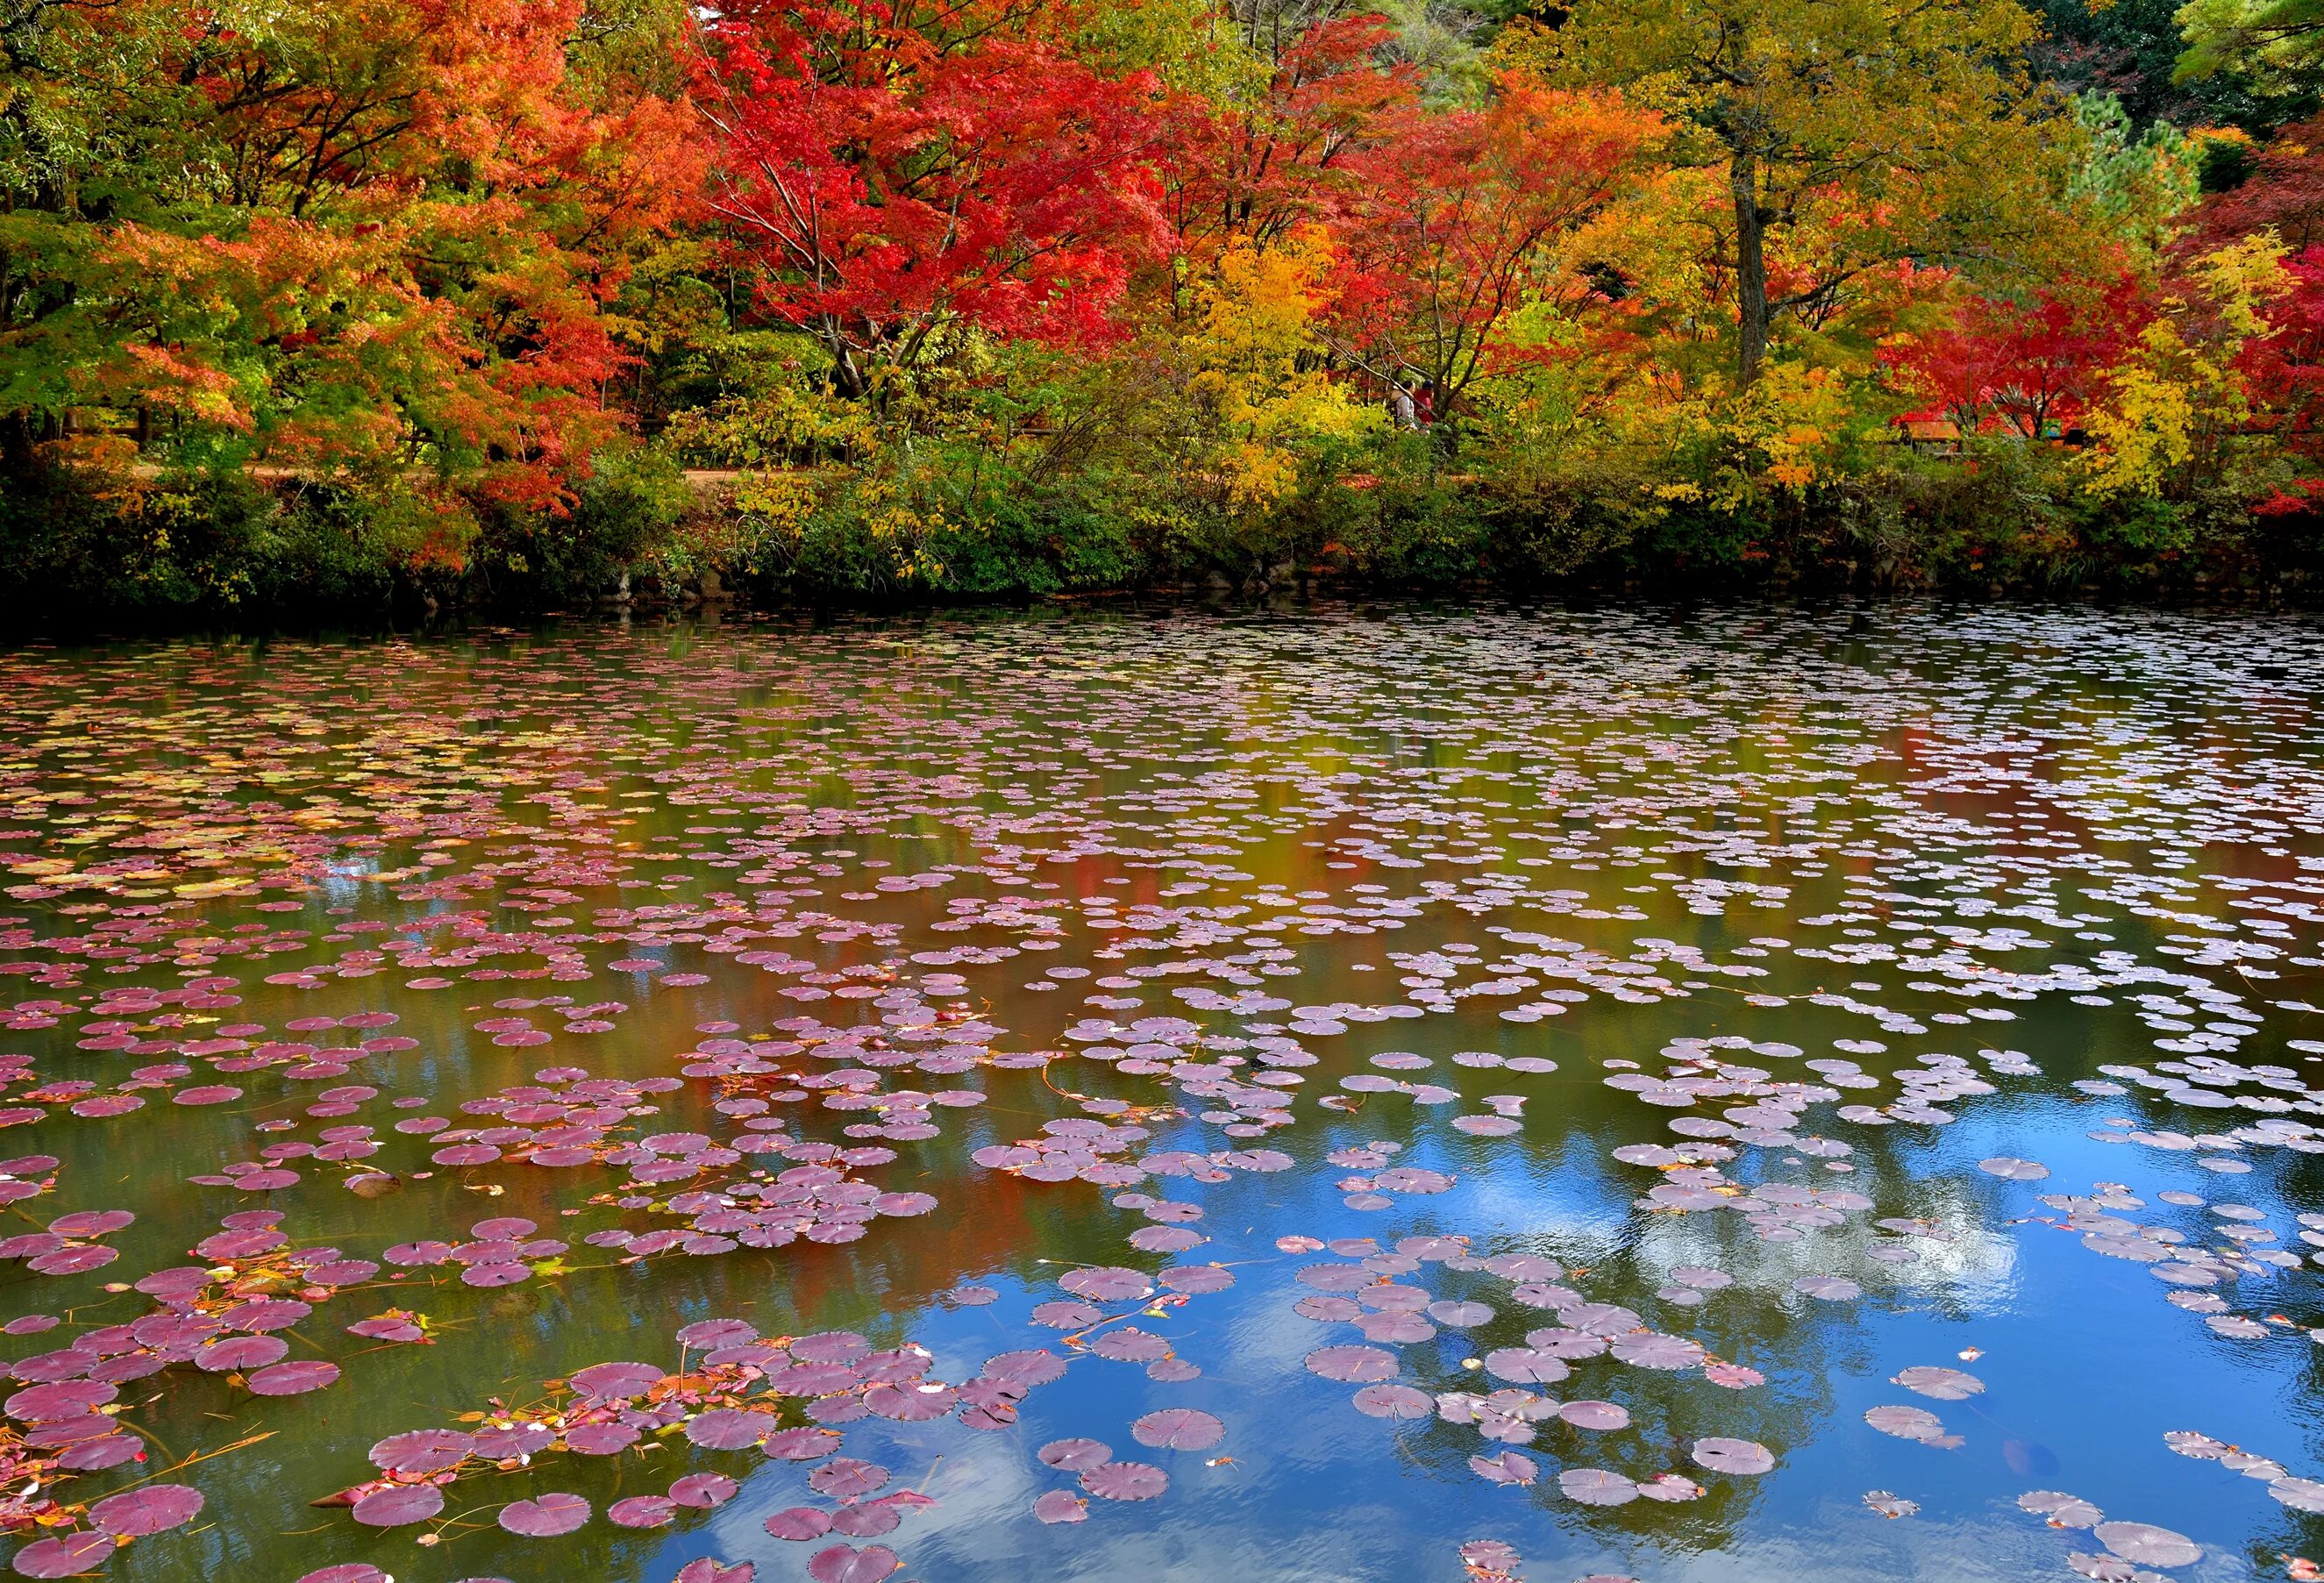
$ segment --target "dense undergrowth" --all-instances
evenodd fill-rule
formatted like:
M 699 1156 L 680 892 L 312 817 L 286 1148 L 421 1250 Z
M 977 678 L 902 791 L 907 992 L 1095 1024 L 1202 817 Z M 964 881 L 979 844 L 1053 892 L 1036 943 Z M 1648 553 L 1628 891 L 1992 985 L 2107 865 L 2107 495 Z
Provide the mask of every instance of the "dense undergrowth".
M 923 476 L 902 483 L 921 515 L 907 538 L 850 494 L 787 521 L 737 503 L 733 482 L 692 483 L 669 462 L 643 453 L 602 469 L 565 517 L 482 513 L 456 563 L 429 552 L 441 522 L 411 492 L 186 473 L 145 481 L 129 508 L 99 480 L 56 469 L 0 505 L 0 622 L 25 631 L 171 626 L 224 620 L 362 620 L 459 611 L 510 614 L 726 599 L 769 606 L 877 605 L 1033 599 L 1104 593 L 1314 589 L 1511 594 L 1587 590 L 1720 594 L 1786 590 L 2152 600 L 2243 599 L 2308 603 L 2324 594 L 2324 535 L 2310 514 L 2252 514 L 2232 490 L 2186 502 L 2097 502 L 2075 488 L 2070 455 L 2000 439 L 1974 445 L 1966 462 L 1898 453 L 1875 474 L 1747 511 L 1668 502 L 1601 472 L 1530 480 L 1521 488 L 1455 475 L 1417 444 L 1365 474 L 1314 478 L 1262 517 L 1206 523 L 1163 518 L 1136 476 Z

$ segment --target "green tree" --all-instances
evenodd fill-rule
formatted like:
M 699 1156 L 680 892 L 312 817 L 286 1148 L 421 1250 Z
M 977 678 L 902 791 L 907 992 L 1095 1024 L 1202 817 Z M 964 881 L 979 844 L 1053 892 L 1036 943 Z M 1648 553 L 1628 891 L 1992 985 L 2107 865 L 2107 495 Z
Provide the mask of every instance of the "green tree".
M 2134 136 L 2130 117 L 2116 96 L 2088 92 L 2075 97 L 2072 106 L 2082 138 L 2082 164 L 2067 179 L 2066 195 L 2113 231 L 2135 255 L 2152 259 L 2168 246 L 2175 234 L 2175 222 L 2200 198 L 2203 143 L 2159 120 Z
M 2264 91 L 2286 96 L 2311 97 L 2324 78 L 2324 0 L 2190 0 L 2177 14 L 2187 45 L 2176 75 L 2182 83 L 2204 82 L 2222 74 L 2248 77 Z

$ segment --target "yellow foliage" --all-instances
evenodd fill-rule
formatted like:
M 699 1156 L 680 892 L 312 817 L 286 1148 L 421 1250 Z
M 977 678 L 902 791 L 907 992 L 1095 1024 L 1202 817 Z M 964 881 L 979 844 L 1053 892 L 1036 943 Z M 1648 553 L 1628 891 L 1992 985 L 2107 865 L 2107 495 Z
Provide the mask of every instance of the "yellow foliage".
M 2290 282 L 2282 263 L 2282 245 L 2273 233 L 2264 230 L 2200 257 L 2193 271 L 2240 345 L 2243 340 L 2268 333 L 2261 306 L 2282 292 Z
M 2084 421 L 2096 444 L 2083 456 L 2089 492 L 2099 496 L 2160 495 L 2169 483 L 2218 437 L 2240 427 L 2250 416 L 2249 403 L 2235 362 L 2247 342 L 2268 333 L 2262 308 L 2288 284 L 2274 234 L 2264 231 L 2200 257 L 2190 272 L 2197 294 L 2169 304 L 2179 312 L 2150 325 L 2110 377 L 2106 399 L 2095 405 Z M 2190 315 L 2209 332 L 2190 338 L 2181 327 Z
M 1721 427 L 1743 451 L 1766 459 L 1758 476 L 1782 491 L 1801 494 L 1828 472 L 1836 448 L 1843 439 L 1853 405 L 1846 379 L 1838 370 L 1787 363 L 1769 364 L 1757 382 L 1740 395 Z
M 1503 368 L 1466 392 L 1474 414 L 1504 449 L 1507 466 L 1567 466 L 1577 454 L 1608 447 L 1657 456 L 1701 434 L 1707 414 L 1683 369 L 1696 339 L 1715 339 L 1719 331 L 1691 328 L 1690 316 L 1711 290 L 1709 275 L 1692 230 L 1693 214 L 1703 203 L 1709 179 L 1697 170 L 1664 171 L 1637 182 L 1571 235 L 1560 249 L 1562 272 L 1529 298 L 1499 331 Z M 1582 270 L 1618 260 L 1625 297 L 1618 306 L 1600 296 L 1601 279 Z
M 747 468 L 788 465 L 804 457 L 871 452 L 881 441 L 878 425 L 862 405 L 781 385 L 748 397 L 733 399 L 710 410 L 678 413 L 669 428 L 669 443 L 678 449 L 712 449 L 739 457 Z
M 743 511 L 762 520 L 771 529 L 795 538 L 817 503 L 818 492 L 813 474 L 801 470 L 755 470 L 746 473 L 735 486 L 735 503 Z
M 2157 494 L 2171 474 L 2193 457 L 2198 391 L 2216 382 L 2205 377 L 2205 359 L 2190 347 L 2171 323 L 2160 320 L 2142 334 L 2136 350 L 2114 372 L 2107 400 L 2087 415 L 2086 427 L 2098 443 L 2086 456 L 2089 492 L 2098 495 Z
M 1313 327 L 1325 298 L 1324 281 L 1333 265 L 1331 243 L 1321 230 L 1309 228 L 1272 247 L 1238 246 L 1224 253 L 1197 294 L 1195 329 L 1183 338 L 1183 350 L 1194 370 L 1189 389 L 1219 426 L 1219 461 L 1234 505 L 1264 506 L 1290 490 L 1298 480 L 1301 442 L 1353 438 L 1381 425 L 1381 414 L 1353 400 L 1329 376 L 1317 355 Z

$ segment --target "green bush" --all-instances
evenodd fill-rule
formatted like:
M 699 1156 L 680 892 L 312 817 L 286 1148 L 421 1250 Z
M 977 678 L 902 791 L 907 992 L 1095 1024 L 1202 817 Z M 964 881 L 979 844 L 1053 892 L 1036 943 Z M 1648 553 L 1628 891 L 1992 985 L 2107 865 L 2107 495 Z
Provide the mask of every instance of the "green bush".
M 1148 569 L 1123 502 L 1098 474 L 1078 474 L 1054 483 L 983 465 L 956 449 L 931 446 L 908 466 L 870 474 L 835 469 L 811 479 L 784 478 L 792 497 L 809 496 L 794 510 L 756 509 L 752 488 L 742 490 L 743 532 L 721 569 L 762 595 L 800 600 L 958 598 L 1019 598 L 1135 584 Z
M 333 617 L 383 611 L 410 579 L 412 524 L 375 497 L 359 497 L 346 490 L 275 490 L 238 472 L 169 474 L 150 481 L 122 481 L 71 467 L 42 467 L 11 480 L 0 497 L 0 594 L 28 625 L 115 620 L 157 625 L 238 616 Z
M 644 566 L 680 579 L 694 567 L 659 566 L 657 557 L 697 504 L 677 459 L 645 446 L 629 445 L 597 455 L 589 477 L 577 484 L 571 503 L 561 511 L 503 508 L 486 512 L 474 557 L 475 572 L 502 601 L 536 607 L 586 605 L 615 588 L 623 574 Z

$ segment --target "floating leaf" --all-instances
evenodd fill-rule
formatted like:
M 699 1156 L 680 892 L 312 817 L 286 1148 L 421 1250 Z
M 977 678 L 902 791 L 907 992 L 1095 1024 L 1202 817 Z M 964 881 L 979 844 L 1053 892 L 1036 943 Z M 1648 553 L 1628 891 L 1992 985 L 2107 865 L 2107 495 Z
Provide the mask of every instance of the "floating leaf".
M 1717 1437 L 1695 1440 L 1691 1450 L 1692 1458 L 1700 1465 L 1716 1471 L 1737 1475 L 1754 1475 L 1765 1473 L 1775 1466 L 1775 1457 L 1766 1448 L 1756 1442 Z
M 375 1490 L 357 1499 L 350 1513 L 355 1521 L 370 1526 L 389 1527 L 406 1525 L 431 1519 L 442 1511 L 446 1500 L 440 1488 L 431 1485 L 396 1485 Z
M 1110 1461 L 1081 1473 L 1081 1485 L 1091 1495 L 1115 1501 L 1140 1501 L 1159 1496 L 1168 1484 L 1167 1477 L 1161 1469 L 1141 1463 Z
M 2102 1520 L 2102 1514 L 2098 1507 L 2082 1499 L 2058 1491 L 2033 1491 L 2019 1496 L 2017 1503 L 2022 1509 L 2043 1516 L 2051 1525 L 2064 1528 L 2091 1528 Z
M 2096 1524 L 2093 1535 L 2113 1554 L 2137 1564 L 2168 1567 L 2189 1565 L 2200 1559 L 2201 1549 L 2184 1536 L 2169 1530 L 2140 1523 L 2107 1522 Z
M 1391 1378 L 1397 1371 L 1395 1356 L 1378 1348 L 1357 1346 L 1336 1346 L 1313 1351 L 1305 1358 L 1305 1367 L 1324 1378 L 1351 1383 L 1380 1381 Z
M 1568 1468 L 1559 1475 L 1559 1487 L 1567 1497 L 1582 1505 L 1606 1506 L 1624 1505 L 1638 1496 L 1638 1487 L 1632 1480 L 1610 1471 L 1593 1468 Z
M 1491 1483 L 1526 1486 L 1534 1483 L 1538 1472 L 1537 1466 L 1532 1459 L 1514 1451 L 1505 1450 L 1491 1456 L 1476 1456 L 1470 1459 L 1470 1467 L 1478 1476 Z
M 2001 1156 L 1981 1160 L 1978 1168 L 1986 1173 L 2011 1181 L 2034 1181 L 2045 1178 L 2050 1174 L 2048 1168 L 2035 1162 L 2007 1156 Z
M 1383 1383 L 1366 1385 L 1354 1394 L 1352 1400 L 1358 1410 L 1370 1416 L 1406 1420 L 1425 1419 L 1434 1414 L 1435 1400 L 1425 1392 L 1407 1385 Z
M 318 1359 L 274 1364 L 249 1376 L 245 1383 L 252 1394 L 267 1396 L 298 1394 L 327 1387 L 337 1380 L 340 1371 L 337 1365 Z
M 507 1532 L 527 1537 L 554 1537 L 573 1532 L 586 1523 L 592 1513 L 590 1503 L 579 1496 L 553 1492 L 530 1500 L 518 1500 L 502 1507 L 497 1518 L 499 1525 Z
M 664 1525 L 669 1522 L 677 1510 L 676 1503 L 665 1496 L 646 1495 L 628 1497 L 613 1502 L 606 1510 L 607 1518 L 617 1526 L 634 1528 L 650 1528 Z
M 1041 1447 L 1038 1453 L 1038 1459 L 1049 1467 L 1070 1472 L 1084 1472 L 1111 1460 L 1111 1449 L 1102 1442 L 1088 1439 L 1066 1439 L 1049 1442 Z
M 829 1533 L 832 1524 L 829 1514 L 818 1507 L 793 1506 L 779 1512 L 765 1520 L 764 1532 L 777 1540 L 804 1542 L 820 1538 Z
M 728 1563 L 706 1557 L 697 1559 L 680 1568 L 672 1583 L 752 1583 L 755 1569 L 752 1562 Z
M 875 1492 L 888 1482 L 890 1474 L 886 1468 L 857 1459 L 838 1457 L 808 1474 L 808 1485 L 817 1493 L 840 1500 L 858 1499 Z
M 94 1570 L 113 1554 L 115 1541 L 103 1533 L 75 1533 L 32 1541 L 17 1551 L 12 1560 L 13 1569 L 21 1575 L 37 1578 L 60 1578 Z
M 899 1569 L 901 1561 L 895 1552 L 882 1546 L 868 1546 L 860 1550 L 842 1543 L 816 1552 L 808 1561 L 808 1574 L 815 1583 L 878 1583 Z
M 88 1510 L 90 1524 L 100 1532 L 126 1540 L 161 1532 L 188 1523 L 203 1509 L 204 1498 L 199 1491 L 182 1485 L 156 1484 L 128 1490 L 96 1502 Z
M 1940 1400 L 1961 1400 L 1984 1392 L 1984 1384 L 1972 1376 L 1949 1367 L 1917 1366 L 1902 1370 L 1891 1382 L 1926 1396 Z
M 1068 1491 L 1052 1490 L 1044 1493 L 1036 1499 L 1033 1509 L 1036 1518 L 1045 1523 L 1068 1523 L 1084 1522 L 1087 1516 L 1086 1503 Z
M 1223 1424 L 1215 1416 L 1193 1409 L 1175 1408 L 1148 1413 L 1131 1424 L 1132 1436 L 1142 1445 L 1177 1450 L 1201 1450 L 1217 1443 L 1223 1435 Z
M 1593 1431 L 1614 1431 L 1628 1427 L 1631 1420 L 1628 1411 L 1613 1403 L 1591 1400 L 1565 1402 L 1557 1408 L 1558 1417 L 1578 1428 Z

